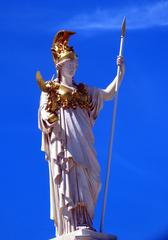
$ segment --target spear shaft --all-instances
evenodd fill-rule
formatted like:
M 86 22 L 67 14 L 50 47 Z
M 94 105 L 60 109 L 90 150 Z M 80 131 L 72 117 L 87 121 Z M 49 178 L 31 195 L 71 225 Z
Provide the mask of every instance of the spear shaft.
M 118 86 L 120 71 L 120 66 L 118 66 L 117 71 L 117 76 L 115 88 L 114 103 L 114 105 L 112 117 L 112 122 L 110 134 L 110 139 L 108 157 L 108 161 L 106 173 L 106 177 L 105 184 L 103 200 L 103 204 L 101 217 L 100 228 L 100 232 L 104 231 L 103 230 L 104 221 L 106 205 L 108 188 L 109 178 L 110 174 L 110 170 L 112 155 L 113 145 L 114 135 L 116 116 L 117 107 L 118 97 Z M 126 25 L 126 18 L 124 17 L 122 25 L 122 30 L 120 44 L 119 56 L 122 56 L 123 46 L 125 33 Z

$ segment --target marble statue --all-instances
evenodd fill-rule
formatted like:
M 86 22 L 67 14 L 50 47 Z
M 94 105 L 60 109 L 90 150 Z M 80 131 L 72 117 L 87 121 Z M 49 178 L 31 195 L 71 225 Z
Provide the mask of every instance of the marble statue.
M 39 127 L 42 132 L 42 149 L 45 153 L 45 157 L 48 162 L 49 170 L 50 194 L 50 218 L 54 220 L 56 231 L 56 236 L 60 236 L 77 230 L 81 227 L 89 229 L 94 231 L 93 224 L 94 211 L 98 195 L 101 185 L 99 164 L 96 157 L 96 153 L 93 146 L 94 140 L 92 129 L 94 123 L 102 107 L 104 102 L 113 98 L 115 86 L 116 78 L 104 89 L 88 86 L 83 83 L 76 83 L 73 78 L 75 74 L 78 64 L 78 58 L 73 48 L 68 45 L 69 37 L 75 33 L 73 32 L 62 30 L 55 35 L 52 47 L 52 53 L 57 72 L 57 78 L 44 82 L 39 71 L 36 76 L 39 85 L 42 91 L 40 100 L 39 113 Z M 117 63 L 120 67 L 119 86 L 121 82 L 125 71 L 123 56 L 117 57 Z

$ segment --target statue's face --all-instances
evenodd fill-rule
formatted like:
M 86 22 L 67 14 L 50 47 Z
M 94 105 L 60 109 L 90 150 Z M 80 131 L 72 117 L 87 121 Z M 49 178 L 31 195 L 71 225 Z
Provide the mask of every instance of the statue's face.
M 77 69 L 78 63 L 77 59 L 69 59 L 67 60 L 61 64 L 61 74 L 66 77 L 70 78 L 74 76 Z

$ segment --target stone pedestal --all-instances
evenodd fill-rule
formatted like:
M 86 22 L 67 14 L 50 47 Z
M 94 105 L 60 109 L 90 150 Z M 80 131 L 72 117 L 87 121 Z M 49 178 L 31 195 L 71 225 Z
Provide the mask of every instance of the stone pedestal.
M 117 240 L 117 237 L 115 236 L 102 233 L 101 233 L 84 228 L 81 228 L 81 229 L 74 231 L 68 234 L 65 234 L 61 236 L 59 236 L 55 238 L 49 239 L 52 240 Z

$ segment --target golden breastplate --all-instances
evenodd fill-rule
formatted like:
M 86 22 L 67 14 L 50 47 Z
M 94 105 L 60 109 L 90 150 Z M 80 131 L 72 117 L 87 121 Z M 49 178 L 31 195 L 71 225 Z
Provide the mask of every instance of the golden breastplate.
M 84 84 L 80 83 L 80 84 L 75 87 L 77 88 L 71 89 L 69 88 L 56 82 L 51 82 L 52 86 L 50 89 L 51 89 L 49 93 L 48 102 L 46 108 L 47 111 L 53 113 L 54 113 L 62 107 L 63 109 L 67 109 L 70 108 L 75 109 L 78 107 L 82 108 L 83 109 L 89 110 L 90 107 L 89 102 L 89 97 L 88 92 Z

